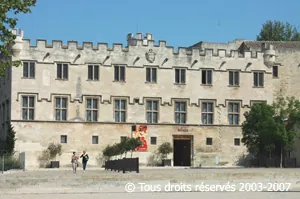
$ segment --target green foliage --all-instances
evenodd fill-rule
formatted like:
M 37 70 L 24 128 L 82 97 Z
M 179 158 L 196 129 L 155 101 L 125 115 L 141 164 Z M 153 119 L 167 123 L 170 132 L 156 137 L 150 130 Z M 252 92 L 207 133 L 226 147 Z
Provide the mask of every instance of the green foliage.
M 13 45 L 14 39 L 17 37 L 9 30 L 15 28 L 17 24 L 18 19 L 15 17 L 19 14 L 25 13 L 31 13 L 31 9 L 30 8 L 36 4 L 36 0 L 1 0 L 0 5 L 0 56 L 2 59 L 0 58 L 0 76 L 4 74 L 4 72 L 9 66 L 13 65 L 17 66 L 21 63 L 19 62 L 11 62 L 10 59 L 7 59 L 9 57 L 13 54 L 12 53 L 8 47 Z
M 159 146 L 158 151 L 163 157 L 165 159 L 169 153 L 171 153 L 173 149 L 170 143 L 168 142 L 166 142 L 164 143 Z
M 120 143 L 116 143 L 112 145 L 109 145 L 104 148 L 102 152 L 104 157 L 106 157 L 106 159 L 110 159 L 111 157 L 119 155 L 123 155 L 125 152 L 125 156 L 126 158 L 126 153 L 130 151 L 133 152 L 137 147 L 142 145 L 142 143 L 139 138 L 131 138 L 127 137 L 123 139 L 122 139 Z M 132 157 L 132 154 L 131 155 Z
M 287 22 L 285 23 L 278 21 L 268 21 L 263 24 L 263 25 L 259 35 L 257 36 L 257 40 L 260 41 L 300 41 L 300 35 L 299 31 L 295 27 L 288 23 Z
M 244 114 L 245 120 L 242 125 L 243 135 L 242 141 L 246 146 L 251 153 L 258 154 L 262 153 L 266 151 L 270 153 L 275 151 L 276 147 L 280 147 L 281 151 L 287 150 L 292 150 L 294 146 L 298 133 L 297 128 L 299 128 L 300 122 L 300 102 L 294 98 L 287 98 L 279 97 L 276 102 L 274 102 L 272 106 L 264 103 L 252 105 L 251 110 Z
M 6 151 L 7 155 L 11 156 L 12 155 L 14 154 L 15 143 L 16 139 L 15 137 L 16 133 L 13 128 L 13 127 L 10 123 L 10 126 L 7 132 L 7 136 L 5 142 L 4 150 Z
M 62 153 L 62 146 L 63 145 L 59 144 L 50 143 L 48 146 L 47 151 L 49 152 L 50 158 L 51 159 L 57 158 L 56 157 L 57 155 L 61 155 Z

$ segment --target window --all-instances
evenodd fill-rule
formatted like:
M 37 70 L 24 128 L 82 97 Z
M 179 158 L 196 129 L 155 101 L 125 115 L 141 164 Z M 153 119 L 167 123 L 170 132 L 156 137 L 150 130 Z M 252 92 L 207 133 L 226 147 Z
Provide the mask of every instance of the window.
M 98 121 L 98 99 L 95 99 L 89 98 L 87 99 L 86 100 L 86 120 L 89 121 Z
M 98 136 L 92 136 L 92 144 L 98 144 Z
M 23 62 L 23 77 L 26 78 L 35 78 L 35 63 L 33 62 Z
M 234 145 L 236 146 L 240 146 L 240 138 L 234 138 Z
M 273 70 L 272 74 L 273 72 L 273 77 L 276 78 L 278 78 L 278 66 L 273 66 Z
M 180 124 L 186 123 L 186 102 L 175 102 L 175 123 L 182 123 Z
M 212 145 L 212 138 L 208 137 L 210 138 L 206 138 L 206 145 Z
M 61 135 L 61 143 L 67 143 L 67 135 Z
M 239 84 L 239 72 L 237 71 L 229 71 L 229 85 L 232 86 L 238 86 Z
M 207 85 L 211 85 L 212 83 L 212 70 L 202 70 L 202 84 Z
M 254 87 L 263 87 L 264 85 L 264 73 L 262 72 L 254 72 Z
M 202 124 L 213 124 L 213 102 L 203 102 L 202 105 Z
M 185 84 L 186 80 L 185 82 L 186 77 L 185 79 L 186 74 L 184 73 L 186 73 L 185 69 L 175 69 L 175 83 L 180 84 Z
M 151 145 L 156 145 L 157 143 L 157 137 L 151 137 L 151 141 L 150 139 L 151 143 Z
M 239 111 L 240 107 L 239 109 L 239 103 L 229 103 L 229 124 L 232 125 L 238 125 L 239 123 L 239 113 L 240 109 Z
M 55 115 L 56 113 L 55 118 L 58 121 L 67 120 L 67 98 L 63 97 L 56 97 L 55 100 Z
M 114 80 L 117 81 L 125 81 L 125 66 L 114 66 Z
M 67 80 L 68 78 L 68 64 L 57 64 L 57 79 Z
M 126 100 L 124 99 L 115 99 L 114 102 L 114 112 L 115 122 L 126 122 Z
M 146 105 L 146 111 L 147 123 L 158 123 L 158 100 L 147 100 Z
M 146 68 L 146 82 L 156 83 L 157 81 L 157 68 Z
M 22 119 L 25 120 L 34 120 L 34 113 L 35 101 L 34 103 L 35 99 L 34 96 L 22 96 Z M 4 115 L 3 113 L 3 117 L 4 119 Z M 4 109 L 3 112 L 4 114 Z
M 88 65 L 88 80 L 99 80 L 99 66 L 97 65 Z

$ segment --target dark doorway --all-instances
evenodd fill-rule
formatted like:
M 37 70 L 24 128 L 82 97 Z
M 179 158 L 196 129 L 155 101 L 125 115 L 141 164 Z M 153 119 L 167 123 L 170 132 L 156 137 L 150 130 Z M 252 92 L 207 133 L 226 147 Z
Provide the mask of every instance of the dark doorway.
M 173 158 L 174 162 L 174 166 L 191 166 L 191 139 L 175 139 L 174 137 L 174 156 Z

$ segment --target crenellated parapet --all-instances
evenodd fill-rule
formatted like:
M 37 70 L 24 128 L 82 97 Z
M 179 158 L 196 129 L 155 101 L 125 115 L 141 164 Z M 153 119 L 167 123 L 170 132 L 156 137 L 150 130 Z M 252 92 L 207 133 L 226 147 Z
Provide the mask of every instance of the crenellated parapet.
M 250 51 L 245 51 L 242 53 L 237 49 L 223 49 L 190 47 L 180 47 L 176 49 L 172 46 L 167 46 L 166 41 L 160 40 L 156 44 L 151 33 L 147 33 L 144 37 L 140 32 L 134 37 L 132 33 L 127 35 L 127 46 L 125 46 L 121 43 L 115 43 L 110 46 L 106 43 L 98 43 L 95 45 L 91 42 L 83 42 L 81 46 L 77 41 L 68 41 L 66 44 L 59 40 L 53 40 L 50 44 L 45 40 L 37 40 L 35 46 L 31 45 L 31 41 L 27 39 L 23 39 L 23 31 L 21 36 L 17 38 L 22 38 L 22 43 L 17 47 L 22 50 L 20 59 L 27 59 L 36 60 L 40 62 L 48 62 L 52 63 L 58 61 L 63 61 L 75 64 L 98 63 L 105 65 L 116 64 L 123 64 L 131 66 L 135 65 L 139 66 L 147 64 L 151 64 L 159 66 L 181 66 L 185 67 L 187 65 L 197 67 L 200 63 L 207 62 L 211 60 L 221 63 L 226 60 L 236 60 L 250 62 L 259 62 L 264 64 L 263 60 L 267 59 L 266 54 L 271 51 L 258 51 L 254 52 Z M 153 61 L 148 58 L 152 56 L 156 56 Z

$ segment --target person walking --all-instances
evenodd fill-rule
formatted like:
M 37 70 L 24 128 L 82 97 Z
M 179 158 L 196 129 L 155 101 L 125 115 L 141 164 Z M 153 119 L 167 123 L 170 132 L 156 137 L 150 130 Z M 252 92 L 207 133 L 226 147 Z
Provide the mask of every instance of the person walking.
M 87 163 L 89 159 L 89 157 L 87 153 L 85 152 L 87 151 L 83 151 L 83 154 L 79 157 L 84 159 L 82 159 L 83 171 L 84 172 L 85 172 Z
M 76 172 L 78 165 L 78 155 L 77 157 L 76 152 L 73 152 L 73 154 L 71 160 L 73 171 L 73 173 L 77 173 Z

